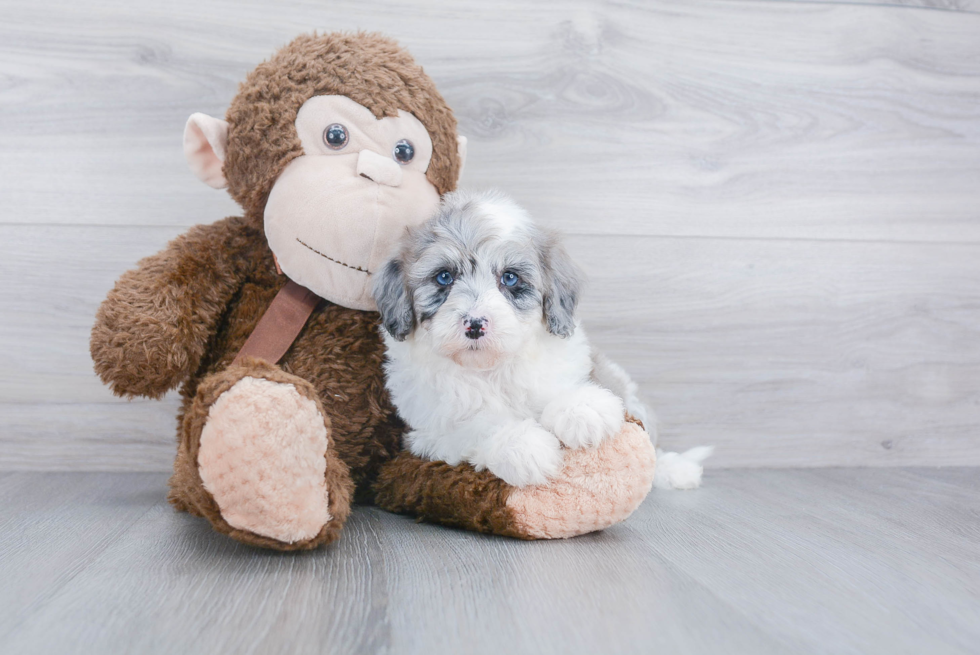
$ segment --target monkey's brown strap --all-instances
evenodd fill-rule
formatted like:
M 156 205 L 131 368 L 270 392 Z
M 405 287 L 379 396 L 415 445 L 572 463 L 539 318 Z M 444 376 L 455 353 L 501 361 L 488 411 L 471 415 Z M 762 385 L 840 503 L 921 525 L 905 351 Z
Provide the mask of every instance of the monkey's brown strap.
M 278 293 L 233 361 L 233 365 L 246 356 L 261 358 L 274 364 L 280 360 L 293 343 L 321 299 L 310 290 L 289 279 Z

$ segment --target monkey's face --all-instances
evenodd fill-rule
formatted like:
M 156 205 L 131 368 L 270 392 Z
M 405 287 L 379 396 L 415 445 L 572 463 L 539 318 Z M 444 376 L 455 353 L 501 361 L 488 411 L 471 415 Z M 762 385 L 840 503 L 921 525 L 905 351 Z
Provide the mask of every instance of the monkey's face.
M 465 159 L 466 139 L 458 135 L 455 117 L 430 78 L 396 42 L 378 34 L 362 33 L 302 34 L 248 74 L 222 120 L 199 113 L 192 114 L 184 129 L 184 153 L 193 172 L 213 188 L 226 188 L 244 210 L 249 229 L 262 222 L 271 249 L 283 273 L 324 298 L 349 308 L 375 310 L 370 290 L 372 276 L 406 228 L 421 222 L 437 210 L 439 195 L 455 189 Z
M 371 292 L 371 277 L 406 227 L 418 224 L 434 213 L 439 203 L 438 192 L 425 176 L 432 154 L 432 144 L 425 126 L 411 114 L 400 110 L 398 116 L 378 119 L 366 108 L 345 96 L 315 96 L 306 101 L 298 112 L 295 125 L 304 153 L 290 162 L 274 184 L 265 207 L 264 222 L 268 242 L 284 274 L 324 298 L 354 309 L 372 310 L 376 308 Z

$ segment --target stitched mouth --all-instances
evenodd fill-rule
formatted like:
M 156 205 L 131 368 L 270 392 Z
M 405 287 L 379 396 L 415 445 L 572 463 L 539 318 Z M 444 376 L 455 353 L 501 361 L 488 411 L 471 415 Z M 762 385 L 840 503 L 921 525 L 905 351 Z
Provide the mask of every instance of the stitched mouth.
M 333 258 L 321 252 L 304 242 L 299 238 L 297 236 L 296 241 L 313 252 L 330 261 L 350 269 L 358 271 L 366 274 L 371 275 L 370 271 L 366 269 L 348 264 Z

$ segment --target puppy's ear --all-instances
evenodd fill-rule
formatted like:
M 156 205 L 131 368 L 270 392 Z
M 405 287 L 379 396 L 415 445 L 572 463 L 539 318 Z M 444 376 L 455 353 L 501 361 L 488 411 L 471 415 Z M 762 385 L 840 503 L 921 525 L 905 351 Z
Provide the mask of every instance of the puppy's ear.
M 556 234 L 546 234 L 540 242 L 540 250 L 539 255 L 541 260 L 543 285 L 542 289 L 544 318 L 550 333 L 560 337 L 568 337 L 575 331 L 575 313 L 584 277 L 582 271 L 572 260 L 558 238 Z
M 396 258 L 387 263 L 375 279 L 373 287 L 373 293 L 381 318 L 384 327 L 392 337 L 399 341 L 402 341 L 413 331 L 415 318 L 411 300 L 406 287 L 406 280 L 401 264 Z

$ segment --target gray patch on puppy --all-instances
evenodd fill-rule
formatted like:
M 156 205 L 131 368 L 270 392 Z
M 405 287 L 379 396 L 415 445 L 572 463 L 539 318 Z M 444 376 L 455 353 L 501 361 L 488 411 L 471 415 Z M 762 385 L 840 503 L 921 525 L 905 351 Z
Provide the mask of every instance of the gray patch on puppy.
M 397 259 L 393 259 L 386 263 L 382 270 L 375 278 L 373 285 L 373 294 L 380 313 L 384 327 L 395 339 L 402 341 L 411 333 L 415 325 L 415 316 L 411 300 L 406 287 L 407 280 L 403 273 L 402 262 Z
M 529 220 L 525 212 L 506 197 L 492 192 L 475 196 L 457 192 L 445 195 L 437 214 L 423 224 L 409 229 L 401 241 L 395 257 L 375 280 L 374 293 L 385 329 L 396 339 L 402 340 L 421 323 L 431 319 L 452 293 L 474 300 L 493 283 L 518 313 L 540 311 L 550 333 L 563 337 L 571 335 L 575 328 L 574 316 L 584 276 L 562 246 L 557 234 L 539 227 Z M 500 280 L 505 273 L 514 273 L 519 279 L 513 286 L 506 286 Z M 446 286 L 438 283 L 438 276 L 444 272 L 451 276 L 452 282 Z M 411 313 L 404 307 L 407 300 L 411 306 Z
M 543 303 L 544 316 L 550 332 L 563 338 L 571 335 L 575 328 L 574 316 L 582 286 L 582 272 L 572 260 L 556 235 L 543 233 L 538 240 L 538 248 L 544 282 Z

